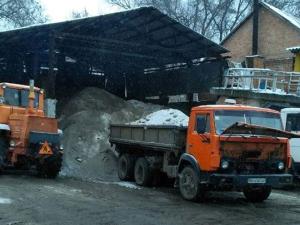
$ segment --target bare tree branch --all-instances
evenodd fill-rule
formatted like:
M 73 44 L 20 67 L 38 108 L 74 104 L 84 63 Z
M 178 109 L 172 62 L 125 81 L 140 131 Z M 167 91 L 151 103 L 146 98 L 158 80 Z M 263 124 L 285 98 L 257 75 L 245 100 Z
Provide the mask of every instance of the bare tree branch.
M 89 14 L 86 8 L 85 8 L 81 11 L 73 11 L 72 13 L 72 17 L 73 19 L 77 19 L 87 17 L 89 16 Z
M 4 26 L 11 27 L 20 27 L 29 25 L 35 23 L 41 23 L 46 21 L 47 19 L 43 14 L 43 10 L 40 4 L 37 0 L 0 0 L 0 24 Z
M 106 0 L 110 3 L 126 9 L 143 6 L 153 6 L 185 25 L 207 37 L 219 42 L 240 22 L 244 19 L 247 14 L 251 12 L 253 0 Z M 287 10 L 295 15 L 300 16 L 300 0 L 265 0 L 266 2 L 271 4 L 280 9 Z

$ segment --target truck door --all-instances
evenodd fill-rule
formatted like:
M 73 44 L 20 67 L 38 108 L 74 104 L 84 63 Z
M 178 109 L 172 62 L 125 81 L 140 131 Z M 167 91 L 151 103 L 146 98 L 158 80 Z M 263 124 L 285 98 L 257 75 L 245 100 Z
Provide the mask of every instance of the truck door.
M 195 120 L 192 120 L 194 124 L 190 124 L 190 129 L 188 141 L 188 153 L 194 156 L 196 159 L 202 171 L 209 171 L 211 168 L 211 150 L 212 146 L 211 133 L 211 120 L 210 113 L 202 113 L 200 114 L 196 114 L 195 116 Z

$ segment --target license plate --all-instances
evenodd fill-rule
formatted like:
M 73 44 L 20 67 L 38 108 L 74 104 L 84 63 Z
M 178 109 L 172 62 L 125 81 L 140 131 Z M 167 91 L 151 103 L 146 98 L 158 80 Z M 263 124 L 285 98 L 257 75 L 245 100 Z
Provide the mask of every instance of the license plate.
M 265 184 L 266 182 L 266 178 L 248 178 L 248 183 L 251 184 Z

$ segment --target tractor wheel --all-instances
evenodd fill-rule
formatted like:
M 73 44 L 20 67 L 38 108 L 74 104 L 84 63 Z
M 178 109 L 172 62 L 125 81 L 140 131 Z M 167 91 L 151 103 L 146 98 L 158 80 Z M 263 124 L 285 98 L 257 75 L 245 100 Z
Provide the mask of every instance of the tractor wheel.
M 190 166 L 186 166 L 182 171 L 179 176 L 179 186 L 180 192 L 182 196 L 185 200 L 194 201 L 203 200 L 205 196 L 205 192 L 204 188 L 200 185 L 198 177 L 196 173 L 192 167 Z
M 134 157 L 128 154 L 122 154 L 118 160 L 118 175 L 120 180 L 125 181 L 129 181 L 133 180 L 134 176 Z
M 138 159 L 135 164 L 134 173 L 135 182 L 139 185 L 142 186 L 148 186 L 151 184 L 152 180 L 152 171 L 148 162 L 145 158 L 138 158 Z
M 5 164 L 5 160 L 7 156 L 8 148 L 8 143 L 6 137 L 0 136 L 0 172 L 2 171 Z
M 267 186 L 268 187 L 245 187 L 243 191 L 244 195 L 249 202 L 255 203 L 262 202 L 267 199 L 270 195 L 271 191 L 271 187 Z
M 46 158 L 41 161 L 38 163 L 37 168 L 38 176 L 44 178 L 48 178 L 53 179 L 57 177 L 61 169 L 62 163 L 62 157 L 60 156 L 51 156 L 48 158 Z

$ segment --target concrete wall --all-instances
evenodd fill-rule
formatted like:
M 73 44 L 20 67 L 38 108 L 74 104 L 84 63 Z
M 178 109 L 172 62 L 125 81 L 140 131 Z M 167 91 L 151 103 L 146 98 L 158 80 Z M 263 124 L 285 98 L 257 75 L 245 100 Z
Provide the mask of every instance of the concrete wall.
M 276 70 L 293 71 L 293 54 L 287 51 L 286 48 L 293 46 L 296 46 L 300 44 L 300 29 L 297 28 L 270 11 L 262 7 L 260 9 L 259 26 L 258 51 L 260 55 L 265 57 L 265 67 Z M 231 51 L 232 60 L 240 62 L 244 60 L 246 55 L 251 55 L 252 43 L 252 16 L 227 40 L 223 44 L 223 46 Z

